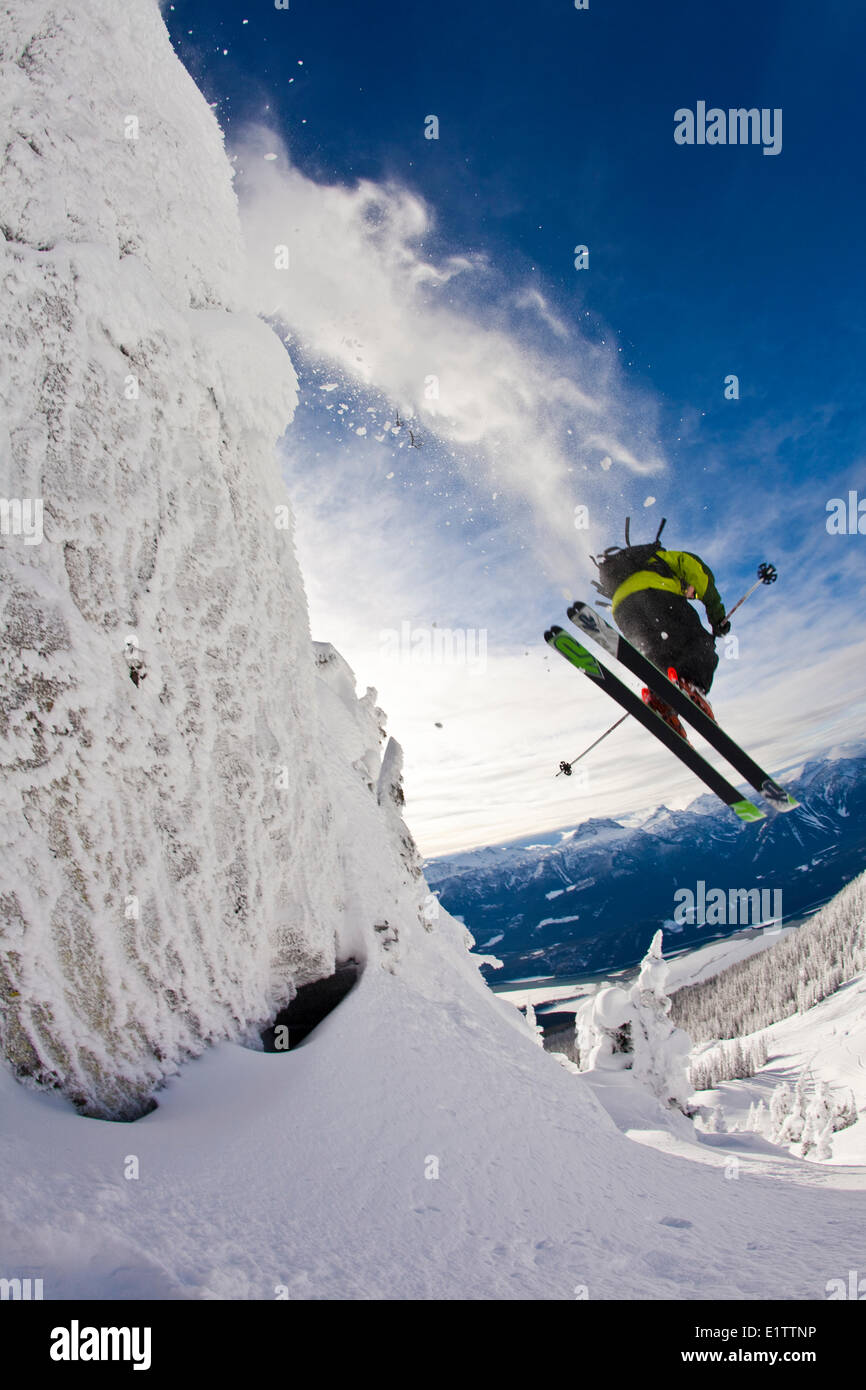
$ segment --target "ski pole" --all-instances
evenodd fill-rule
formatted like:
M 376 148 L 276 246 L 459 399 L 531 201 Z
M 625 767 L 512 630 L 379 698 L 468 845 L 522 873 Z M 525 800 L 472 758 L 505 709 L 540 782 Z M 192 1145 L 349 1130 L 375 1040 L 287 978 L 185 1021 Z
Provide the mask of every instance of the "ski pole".
M 564 775 L 571 776 L 573 765 L 579 761 L 584 757 L 629 717 L 627 713 L 619 719 L 577 757 L 570 762 L 560 761 L 559 770 L 555 776 Z
M 728 612 L 725 616 L 728 621 L 731 616 L 761 584 L 771 584 L 778 578 L 775 566 L 768 563 L 762 563 L 758 568 L 758 578 L 742 597 Z

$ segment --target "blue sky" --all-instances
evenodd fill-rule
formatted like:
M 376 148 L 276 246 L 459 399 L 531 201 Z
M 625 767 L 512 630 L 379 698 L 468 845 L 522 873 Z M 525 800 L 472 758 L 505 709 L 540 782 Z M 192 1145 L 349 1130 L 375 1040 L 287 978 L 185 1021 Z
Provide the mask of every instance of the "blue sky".
M 234 157 L 258 304 L 282 326 L 300 379 L 299 411 L 281 449 L 316 636 L 334 641 L 378 695 L 405 750 L 408 821 L 429 854 L 659 803 L 682 804 L 700 787 L 634 731 L 619 731 L 595 758 L 581 788 L 550 775 L 617 715 L 544 647 L 540 633 L 589 582 L 586 552 L 619 540 L 626 511 L 641 539 L 668 515 L 667 542 L 703 553 L 730 605 L 766 558 L 779 565 L 780 583 L 751 600 L 713 688 L 721 720 L 774 768 L 863 734 L 863 536 L 827 534 L 826 501 L 866 486 L 862 397 L 864 310 L 861 80 L 866 14 L 855 4 L 734 3 L 724 7 L 591 0 L 588 12 L 566 3 L 337 7 L 291 0 L 291 9 L 183 0 L 163 9 L 176 49 L 218 114 Z M 708 106 L 782 108 L 782 152 L 765 156 L 759 146 L 678 146 L 673 139 L 675 109 Z M 425 659 L 435 628 L 465 636 L 475 661 Z M 267 261 L 274 243 L 288 244 L 293 265 L 280 280 Z M 574 529 L 574 505 L 589 507 L 590 532 Z M 574 269 L 575 245 L 589 246 L 589 269 Z M 737 374 L 741 398 L 725 400 L 724 378 Z M 428 114 L 439 117 L 439 140 L 423 138 Z

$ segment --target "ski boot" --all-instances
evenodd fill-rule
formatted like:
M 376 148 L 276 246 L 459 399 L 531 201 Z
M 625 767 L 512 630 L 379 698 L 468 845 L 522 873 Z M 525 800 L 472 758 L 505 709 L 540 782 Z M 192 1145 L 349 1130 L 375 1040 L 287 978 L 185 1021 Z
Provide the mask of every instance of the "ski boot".
M 675 711 L 665 702 L 646 687 L 641 690 L 641 697 L 646 705 L 660 715 L 664 722 L 680 736 L 685 742 L 689 743 L 686 731 Z
M 670 666 L 667 673 L 669 679 L 674 683 L 713 721 L 717 722 L 712 708 L 706 698 L 705 692 L 691 682 L 679 676 L 675 668 Z

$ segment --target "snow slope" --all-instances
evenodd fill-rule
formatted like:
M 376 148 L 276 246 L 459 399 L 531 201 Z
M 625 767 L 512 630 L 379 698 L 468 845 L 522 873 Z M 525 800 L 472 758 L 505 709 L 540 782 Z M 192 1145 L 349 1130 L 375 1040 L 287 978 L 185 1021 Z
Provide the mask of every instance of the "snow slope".
M 4 1075 L 0 1116 L 4 1273 L 44 1278 L 46 1297 L 275 1299 L 281 1286 L 293 1298 L 573 1299 L 582 1285 L 591 1299 L 823 1298 L 827 1280 L 859 1266 L 862 1193 L 803 1186 L 793 1161 L 784 1176 L 725 1181 L 723 1170 L 636 1144 L 618 1132 L 586 1083 L 536 1046 L 516 1011 L 471 981 L 437 931 L 422 936 L 394 974 L 371 961 L 359 985 L 298 1049 L 280 1057 L 224 1044 L 192 1063 L 161 1093 L 159 1109 L 130 1126 L 83 1119 L 55 1098 L 28 1093 Z M 123 1177 L 129 1154 L 138 1157 L 139 1178 Z
M 840 1100 L 849 1089 L 860 1116 L 855 1124 L 832 1134 L 832 1157 L 820 1160 L 821 1165 L 866 1165 L 866 977 L 862 973 L 843 985 L 839 990 L 804 1013 L 792 1016 L 763 1031 L 769 1038 L 769 1060 L 751 1079 L 721 1082 L 712 1092 L 700 1093 L 700 1100 L 723 1105 L 728 1131 L 746 1130 L 749 1106 L 762 1100 L 768 1106 L 773 1090 L 784 1081 L 793 1087 L 802 1078 L 808 1100 L 819 1082 L 826 1081 Z
M 725 1168 L 734 1158 L 740 1170 L 735 1176 L 771 1176 L 783 1184 L 806 1183 L 856 1190 L 866 1187 L 866 976 L 859 974 L 823 1002 L 761 1030 L 768 1041 L 769 1059 L 750 1079 L 722 1081 L 713 1089 L 694 1093 L 690 1102 L 702 1110 L 705 1123 L 716 1109 L 719 1113 L 719 1133 L 705 1133 L 679 1117 L 660 1111 L 626 1073 L 585 1072 L 586 1082 L 625 1135 L 668 1154 Z M 835 1099 L 842 1102 L 850 1091 L 858 1114 L 857 1122 L 831 1135 L 832 1155 L 819 1159 L 814 1152 L 804 1159 L 786 1145 L 771 1143 L 764 1134 L 749 1129 L 749 1107 L 762 1101 L 767 1108 L 775 1089 L 786 1082 L 792 1089 L 802 1080 L 807 1103 L 820 1082 L 828 1082 Z M 695 1048 L 693 1059 L 710 1049 Z M 744 1044 L 759 1035 L 744 1035 Z
M 710 1126 L 715 1159 L 724 1152 L 762 1161 L 769 1155 L 784 1162 L 790 1152 L 813 1163 L 847 1165 L 852 1184 L 862 1183 L 866 1155 L 866 978 L 863 971 L 864 875 L 859 876 L 807 922 L 796 928 L 714 944 L 661 967 L 666 996 L 676 987 L 708 980 L 706 990 L 677 996 L 669 1020 L 702 1041 L 691 1050 L 692 1081 L 704 1087 L 689 1102 L 702 1108 L 699 1125 Z M 634 1083 L 638 1071 L 611 1080 L 604 1072 L 625 1061 L 621 1052 L 611 1063 L 609 1042 L 597 1064 L 590 1047 L 607 1039 L 592 1026 L 596 1018 L 609 1029 L 611 1009 L 603 1007 L 606 997 L 626 997 L 621 985 L 579 1002 L 576 1015 L 583 1073 L 618 1124 L 627 1134 L 643 1129 L 668 1151 L 692 1152 L 704 1142 L 700 1132 L 678 1125 L 638 1124 L 635 1117 L 648 1108 Z M 740 1035 L 735 1046 L 757 1068 L 754 1075 L 720 1083 L 715 1067 L 724 1054 L 730 1059 L 735 1045 L 727 1040 L 746 1025 L 756 1030 Z M 778 1087 L 800 1092 L 785 1139 L 780 1123 L 789 1112 L 779 1095 L 776 1122 L 771 1124 L 770 1103 Z M 834 1112 L 846 1126 L 821 1135 Z M 808 1131 L 800 1121 L 814 1102 Z M 751 1105 L 761 1110 L 750 1116 Z

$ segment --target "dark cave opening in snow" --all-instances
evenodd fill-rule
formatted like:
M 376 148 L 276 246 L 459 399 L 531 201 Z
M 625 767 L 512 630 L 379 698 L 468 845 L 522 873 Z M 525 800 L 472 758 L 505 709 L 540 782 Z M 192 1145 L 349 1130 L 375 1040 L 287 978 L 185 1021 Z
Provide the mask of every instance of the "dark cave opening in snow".
M 282 1052 L 296 1048 L 329 1013 L 342 1001 L 355 985 L 361 974 L 361 965 L 356 959 L 338 962 L 333 975 L 302 985 L 288 1005 L 277 1014 L 272 1024 L 262 1031 L 261 1038 L 264 1052 Z

